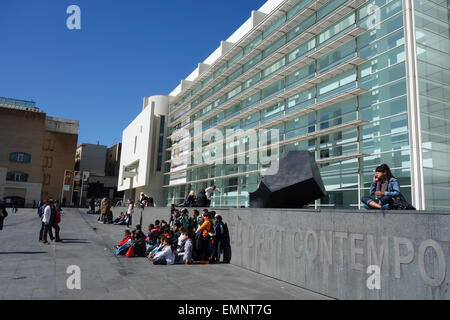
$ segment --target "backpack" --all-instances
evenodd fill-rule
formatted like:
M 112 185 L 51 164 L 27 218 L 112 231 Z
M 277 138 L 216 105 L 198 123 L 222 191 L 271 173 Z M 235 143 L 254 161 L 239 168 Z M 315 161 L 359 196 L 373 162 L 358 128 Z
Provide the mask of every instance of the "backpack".
M 42 217 L 44 210 L 43 211 L 43 206 L 42 206 L 38 208 L 38 213 L 39 217 Z
M 56 210 L 56 215 L 55 220 L 56 218 L 56 224 L 59 224 L 61 221 L 61 216 L 59 212 L 57 211 Z
M 404 199 L 400 198 L 402 197 L 398 197 L 393 199 L 392 209 L 395 210 L 416 210 L 416 208 L 409 203 Z
M 211 226 L 210 229 L 209 233 L 208 233 L 210 237 L 214 237 L 216 235 L 215 228 L 213 222 L 211 222 L 210 225 Z

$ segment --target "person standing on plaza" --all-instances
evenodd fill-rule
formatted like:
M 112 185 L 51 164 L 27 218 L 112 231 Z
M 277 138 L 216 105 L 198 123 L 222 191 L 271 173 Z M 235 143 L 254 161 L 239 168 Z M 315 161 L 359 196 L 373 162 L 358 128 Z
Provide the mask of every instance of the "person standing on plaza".
M 1 200 L 0 201 L 0 230 L 3 230 L 3 226 L 4 220 L 7 216 L 8 214 L 6 210 L 5 206 Z
M 130 201 L 127 208 L 127 227 L 129 227 L 132 223 L 132 216 L 134 212 L 134 202 L 135 201 L 131 200 Z
M 110 214 L 110 212 L 111 206 L 109 201 L 110 200 L 106 197 L 102 199 L 101 204 L 101 210 L 100 223 L 104 223 L 110 220 L 108 217 Z
M 91 198 L 89 203 L 90 209 L 91 214 L 94 214 L 95 212 L 95 199 L 93 198 Z
M 185 208 L 184 207 L 181 211 L 181 215 L 179 219 L 179 221 L 182 225 L 184 227 L 189 227 L 190 222 L 188 214 L 188 210 Z
M 39 241 L 42 241 L 45 245 L 49 245 L 49 243 L 47 240 L 47 234 L 49 233 L 50 229 L 51 210 L 50 201 L 46 199 L 44 211 L 42 215 L 41 225 L 41 229 L 39 235 Z
M 192 210 L 192 215 L 189 219 L 189 224 L 188 229 L 191 233 L 195 233 L 198 227 L 200 222 L 199 212 L 197 209 L 193 209 L 195 210 Z
M 196 231 L 196 250 L 200 260 L 200 263 L 204 264 L 209 262 L 210 251 L 209 248 L 210 241 L 210 237 L 209 233 L 211 232 L 212 226 L 211 218 L 211 214 L 209 212 L 204 214 L 204 221 L 200 227 Z
M 55 240 L 55 242 L 62 242 L 59 235 L 60 231 L 59 222 L 60 224 L 61 217 L 60 212 L 58 209 L 57 204 L 53 201 L 50 202 L 51 214 L 49 223 L 49 227 L 50 231 L 49 232 L 51 240 Z M 53 237 L 51 230 L 51 228 L 55 229 L 55 237 Z
M 205 189 L 206 199 L 207 199 L 206 203 L 206 207 L 210 207 L 211 202 L 213 195 L 214 197 L 214 192 L 217 191 L 220 193 L 221 193 L 221 190 L 217 189 L 215 185 L 213 185 Z

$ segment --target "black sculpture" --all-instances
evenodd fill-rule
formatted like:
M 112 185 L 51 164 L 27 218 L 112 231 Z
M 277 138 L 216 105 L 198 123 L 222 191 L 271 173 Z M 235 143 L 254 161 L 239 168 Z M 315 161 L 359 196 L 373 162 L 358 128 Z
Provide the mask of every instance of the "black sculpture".
M 306 151 L 290 151 L 283 159 L 278 160 L 278 173 L 274 175 L 265 175 L 258 188 L 255 192 L 250 193 L 250 207 L 255 208 L 301 208 L 315 200 L 325 196 L 325 190 L 320 175 L 319 169 L 315 161 L 313 153 Z

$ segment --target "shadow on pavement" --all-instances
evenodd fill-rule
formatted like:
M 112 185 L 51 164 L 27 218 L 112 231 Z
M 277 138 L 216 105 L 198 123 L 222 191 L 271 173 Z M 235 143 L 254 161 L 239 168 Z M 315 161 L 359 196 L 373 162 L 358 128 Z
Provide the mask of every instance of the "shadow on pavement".
M 48 252 L 45 251 L 35 251 L 25 252 L 21 252 L 17 251 L 19 252 L 0 252 L 0 255 L 13 254 L 43 254 Z
M 92 243 L 89 241 L 86 240 L 88 239 L 76 239 L 66 238 L 62 238 L 62 243 Z

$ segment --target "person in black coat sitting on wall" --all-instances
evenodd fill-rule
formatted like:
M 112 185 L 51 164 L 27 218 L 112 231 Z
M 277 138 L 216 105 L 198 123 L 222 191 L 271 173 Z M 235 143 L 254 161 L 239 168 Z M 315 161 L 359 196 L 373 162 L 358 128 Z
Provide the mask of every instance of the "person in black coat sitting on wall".
M 205 207 L 207 203 L 207 200 L 205 190 L 202 189 L 199 193 L 197 197 L 196 206 L 199 207 Z

